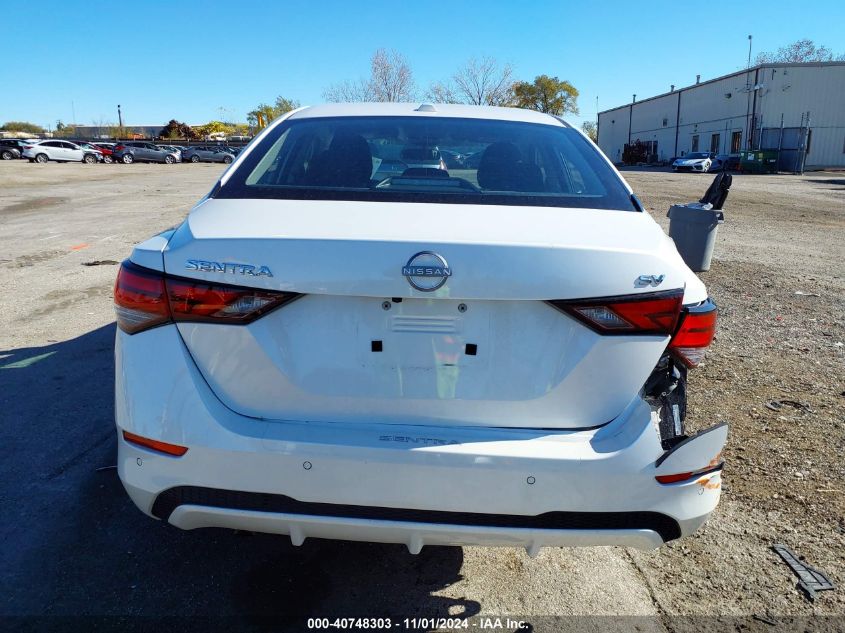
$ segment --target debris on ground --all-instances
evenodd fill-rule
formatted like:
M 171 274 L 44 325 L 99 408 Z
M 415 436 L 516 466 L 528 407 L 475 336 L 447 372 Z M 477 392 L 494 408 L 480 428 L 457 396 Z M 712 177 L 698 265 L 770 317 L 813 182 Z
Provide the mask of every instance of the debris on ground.
M 82 265 L 85 266 L 89 266 L 112 265 L 116 265 L 119 263 L 115 260 L 106 259 L 108 260 L 96 260 L 88 262 L 83 262 Z
M 785 406 L 789 406 L 801 411 L 809 411 L 809 406 L 805 403 L 787 399 L 785 400 L 774 400 L 765 403 L 765 406 L 772 411 L 780 411 Z
M 776 544 L 771 547 L 786 562 L 799 578 L 798 587 L 804 591 L 810 601 L 814 602 L 818 591 L 831 590 L 835 588 L 834 584 L 830 580 L 825 573 L 810 566 L 804 563 L 787 546 L 780 544 Z

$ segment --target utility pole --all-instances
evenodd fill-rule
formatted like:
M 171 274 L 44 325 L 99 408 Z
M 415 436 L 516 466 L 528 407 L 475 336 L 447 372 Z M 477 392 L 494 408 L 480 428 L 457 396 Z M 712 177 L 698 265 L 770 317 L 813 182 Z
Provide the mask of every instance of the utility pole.
M 117 107 L 119 122 L 119 128 L 123 128 L 122 116 L 121 111 L 121 107 L 118 103 Z
M 752 41 L 752 39 L 754 38 L 749 33 L 748 37 L 749 47 L 748 53 L 747 68 L 750 68 L 751 64 Z

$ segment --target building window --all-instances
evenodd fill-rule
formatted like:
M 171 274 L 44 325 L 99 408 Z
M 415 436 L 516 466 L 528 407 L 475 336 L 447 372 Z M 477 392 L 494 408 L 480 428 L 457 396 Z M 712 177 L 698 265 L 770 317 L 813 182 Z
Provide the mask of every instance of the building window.
M 710 151 L 713 153 L 719 153 L 720 149 L 720 134 L 711 134 L 711 142 Z
M 691 152 L 695 152 L 699 151 L 699 135 L 693 135 L 692 138 Z
M 741 150 L 741 145 L 742 131 L 736 131 L 732 133 L 731 140 L 731 153 L 737 153 Z
M 665 127 L 668 125 L 668 118 L 664 117 L 662 120 L 662 124 L 664 128 Z

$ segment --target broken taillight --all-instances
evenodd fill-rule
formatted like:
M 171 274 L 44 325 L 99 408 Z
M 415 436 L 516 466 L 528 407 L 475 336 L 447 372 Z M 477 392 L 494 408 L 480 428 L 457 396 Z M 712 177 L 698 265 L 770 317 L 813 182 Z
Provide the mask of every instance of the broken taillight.
M 683 307 L 683 290 L 678 290 L 584 300 L 548 301 L 553 306 L 577 319 L 593 330 L 603 335 L 647 335 L 672 336 L 668 349 L 681 363 L 690 368 L 697 366 L 703 358 L 705 351 L 714 338 L 717 318 L 717 306 L 709 299 L 697 305 Z
M 699 305 L 686 307 L 681 316 L 680 324 L 670 343 L 669 348 L 673 355 L 685 365 L 691 368 L 697 366 L 703 359 L 706 350 L 712 342 L 715 334 L 718 310 L 713 301 L 709 299 Z
M 605 335 L 646 335 L 669 336 L 674 333 L 680 316 L 683 298 L 683 289 L 667 291 L 584 300 L 549 301 L 550 304 L 574 317 L 598 333 Z
M 131 334 L 168 322 L 205 322 L 243 324 L 251 322 L 274 309 L 299 297 L 299 294 L 204 282 L 197 280 L 173 277 L 125 261 L 121 266 L 116 282 L 114 294 L 117 323 L 122 330 Z

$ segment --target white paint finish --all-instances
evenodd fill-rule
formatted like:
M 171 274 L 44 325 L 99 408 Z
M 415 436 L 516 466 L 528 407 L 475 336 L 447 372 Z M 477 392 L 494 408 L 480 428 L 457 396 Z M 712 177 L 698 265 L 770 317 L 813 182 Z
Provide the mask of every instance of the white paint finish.
M 485 205 L 425 205 L 421 204 L 274 200 L 235 200 L 211 199 L 196 207 L 172 238 L 164 254 L 167 272 L 208 280 L 304 293 L 380 297 L 431 296 L 412 289 L 400 270 L 412 255 L 422 250 L 433 250 L 442 255 L 453 269 L 453 277 L 433 296 L 484 299 L 559 299 L 619 295 L 650 291 L 635 284 L 641 274 L 663 274 L 667 277 L 659 289 L 682 288 L 695 279 L 657 223 L 647 213 L 599 210 Z M 184 270 L 188 259 L 270 266 L 274 277 L 259 277 Z M 693 303 L 705 299 L 696 285 L 684 302 Z
M 639 398 L 616 420 L 598 430 L 553 432 L 523 429 L 393 426 L 370 423 L 270 423 L 237 415 L 214 398 L 180 342 L 174 326 L 164 326 L 134 337 L 118 332 L 116 344 L 117 387 L 116 414 L 118 429 L 189 447 L 181 459 L 162 455 L 118 441 L 118 473 L 139 508 L 148 513 L 157 494 L 173 486 L 188 485 L 286 495 L 302 501 L 416 509 L 533 515 L 555 510 L 588 511 L 657 511 L 676 518 L 683 529 L 695 529 L 718 503 L 719 490 L 705 490 L 696 484 L 661 486 L 654 479 L 654 462 L 661 453 L 654 412 Z M 482 529 L 467 529 L 467 543 L 488 543 Z M 364 526 L 361 538 L 378 541 L 378 531 Z M 253 530 L 249 516 L 233 524 Z M 353 538 L 341 525 L 336 537 Z M 628 544 L 623 534 L 617 544 Z
M 721 453 L 727 440 L 728 432 L 728 426 L 724 424 L 709 429 L 694 436 L 681 445 L 677 446 L 667 458 L 657 467 L 656 474 L 663 475 L 677 474 L 687 472 L 693 472 L 717 465 L 721 459 Z
M 211 388 L 227 406 L 244 415 L 283 420 L 364 422 L 567 428 L 597 426 L 615 418 L 638 392 L 668 343 L 668 337 L 602 337 L 549 305 L 535 301 L 466 301 L 467 311 L 459 314 L 457 299 L 406 299 L 385 312 L 380 298 L 305 296 L 243 328 L 199 323 L 180 323 L 179 329 L 190 352 Z M 453 317 L 458 325 L 455 333 L 397 331 L 390 326 L 396 315 L 426 318 Z M 479 346 L 476 356 L 464 354 L 467 342 Z M 372 340 L 383 341 L 383 352 L 371 352 Z
M 330 103 L 302 108 L 290 117 L 293 120 L 312 118 L 351 116 L 405 116 L 429 118 L 444 118 L 492 119 L 493 120 L 543 124 L 559 127 L 567 125 L 553 116 L 535 111 L 517 108 L 455 104 L 436 104 L 433 111 L 418 111 L 420 103 Z
M 173 231 L 169 230 L 150 238 L 134 247 L 129 259 L 134 263 L 140 266 L 154 270 L 164 271 L 164 263 L 162 254 Z

